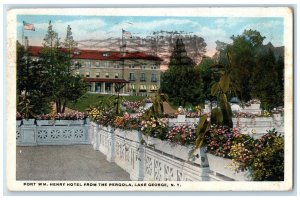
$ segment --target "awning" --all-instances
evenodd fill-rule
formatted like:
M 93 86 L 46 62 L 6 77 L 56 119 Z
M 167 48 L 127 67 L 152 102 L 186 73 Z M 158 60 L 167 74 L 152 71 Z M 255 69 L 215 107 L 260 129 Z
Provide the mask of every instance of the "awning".
M 128 83 L 130 82 L 123 79 L 114 79 L 98 78 L 85 78 L 84 80 L 87 82 L 100 82 L 115 83 Z
M 151 85 L 150 90 L 153 91 L 157 91 L 158 89 L 157 85 Z
M 129 90 L 135 90 L 135 84 L 129 84 Z
M 140 85 L 140 91 L 146 91 L 147 89 L 146 85 Z

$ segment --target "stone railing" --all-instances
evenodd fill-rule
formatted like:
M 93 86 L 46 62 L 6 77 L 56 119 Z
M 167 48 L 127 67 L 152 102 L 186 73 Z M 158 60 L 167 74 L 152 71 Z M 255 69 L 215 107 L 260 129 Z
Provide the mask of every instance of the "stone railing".
M 268 130 L 271 130 L 275 128 L 278 133 L 284 134 L 284 117 L 280 116 L 281 115 L 275 116 L 271 117 L 266 117 L 246 118 L 233 118 L 233 126 L 239 128 L 241 133 L 245 134 L 249 134 L 253 136 L 255 138 L 257 138 L 261 136 L 266 133 L 267 133 Z
M 16 132 L 16 140 L 18 146 L 24 146 L 47 145 L 59 145 L 80 144 L 89 144 L 88 130 L 91 122 L 83 120 L 40 120 L 28 119 L 30 120 L 17 121 Z
M 206 154 L 203 149 L 199 150 L 196 156 L 190 156 L 192 148 L 179 145 L 172 145 L 168 142 L 157 139 L 156 138 L 146 137 L 138 131 L 133 130 L 129 131 L 120 129 L 115 129 L 91 123 L 90 133 L 91 143 L 95 149 L 105 154 L 109 162 L 114 162 L 130 174 L 131 180 L 158 181 L 209 181 L 209 169 Z
M 245 134 L 249 134 L 256 138 L 261 136 L 266 133 L 267 133 L 267 130 L 271 130 L 275 128 L 279 133 L 284 134 L 284 117 L 279 114 L 276 114 L 271 117 L 267 117 L 245 118 L 233 118 L 233 127 L 236 127 L 240 129 L 241 133 Z M 199 118 L 188 118 L 183 115 L 181 116 L 176 117 L 178 118 L 167 118 L 165 119 L 167 122 L 169 126 L 183 125 L 186 124 L 196 124 L 199 122 Z

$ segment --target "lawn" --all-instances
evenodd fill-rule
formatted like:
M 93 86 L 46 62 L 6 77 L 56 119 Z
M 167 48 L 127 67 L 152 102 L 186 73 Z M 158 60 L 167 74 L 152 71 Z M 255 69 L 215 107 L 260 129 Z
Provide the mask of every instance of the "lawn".
M 84 95 L 75 102 L 71 102 L 67 103 L 67 107 L 71 109 L 80 111 L 82 112 L 90 106 L 92 106 L 96 105 L 101 99 L 102 101 L 106 99 L 111 95 L 107 95 L 95 94 L 87 93 Z M 125 99 L 131 101 L 138 101 L 142 100 L 147 97 L 139 96 L 124 96 Z

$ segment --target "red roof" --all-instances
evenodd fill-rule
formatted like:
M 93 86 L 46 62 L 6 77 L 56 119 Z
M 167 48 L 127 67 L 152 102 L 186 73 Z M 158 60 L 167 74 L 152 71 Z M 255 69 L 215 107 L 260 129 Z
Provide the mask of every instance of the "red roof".
M 78 59 L 82 59 L 101 60 L 113 60 L 132 59 L 138 59 L 149 60 L 162 61 L 162 59 L 156 56 L 150 55 L 140 52 L 126 52 L 124 56 L 123 53 L 118 52 L 106 51 L 93 50 L 81 49 L 75 49 L 77 50 L 73 50 L 73 57 L 71 58 Z M 33 56 L 37 56 L 41 53 L 42 47 L 38 46 L 29 46 L 28 50 Z M 65 48 L 61 48 L 62 52 L 67 50 Z M 78 54 L 75 52 L 79 52 Z
M 101 82 L 116 83 L 128 83 L 130 82 L 123 79 L 113 79 L 97 78 L 84 78 L 85 81 L 90 82 Z

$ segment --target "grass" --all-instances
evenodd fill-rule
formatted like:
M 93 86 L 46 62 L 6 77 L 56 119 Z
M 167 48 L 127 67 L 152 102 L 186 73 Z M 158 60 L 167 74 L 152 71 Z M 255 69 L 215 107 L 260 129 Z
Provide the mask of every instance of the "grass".
M 67 103 L 67 107 L 71 109 L 76 110 L 83 112 L 90 106 L 94 106 L 100 101 L 104 101 L 111 95 L 107 95 L 95 94 L 87 93 L 84 95 L 75 102 L 69 102 Z M 139 96 L 124 96 L 125 99 L 131 101 L 140 101 L 147 97 Z

